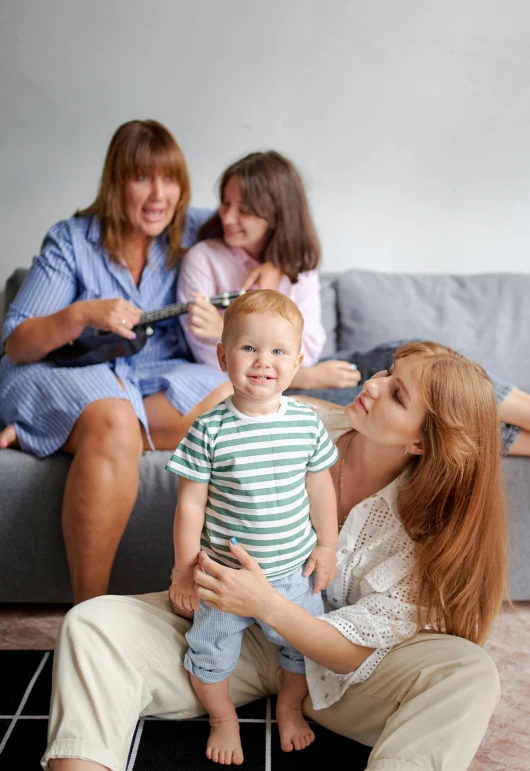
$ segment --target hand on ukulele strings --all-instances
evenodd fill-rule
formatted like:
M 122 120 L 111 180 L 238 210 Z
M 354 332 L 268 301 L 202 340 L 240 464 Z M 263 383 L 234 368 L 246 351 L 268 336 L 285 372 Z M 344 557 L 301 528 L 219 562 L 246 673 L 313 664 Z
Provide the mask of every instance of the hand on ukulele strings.
M 189 330 L 198 337 L 220 340 L 223 329 L 223 318 L 220 312 L 200 292 L 192 292 L 193 303 L 189 307 Z

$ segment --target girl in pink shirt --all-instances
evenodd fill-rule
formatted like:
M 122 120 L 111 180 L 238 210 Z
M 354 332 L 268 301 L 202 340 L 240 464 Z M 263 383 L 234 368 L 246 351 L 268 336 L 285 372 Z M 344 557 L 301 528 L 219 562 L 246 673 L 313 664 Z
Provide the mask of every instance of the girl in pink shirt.
M 294 388 L 322 388 L 353 387 L 360 381 L 360 374 L 348 361 L 327 361 L 318 363 L 325 341 L 325 333 L 321 321 L 320 286 L 317 270 L 320 258 L 320 247 L 300 176 L 291 162 L 276 151 L 253 153 L 233 164 L 223 173 L 219 187 L 220 207 L 215 216 L 202 228 L 201 236 L 222 232 L 222 237 L 202 241 L 188 251 L 181 264 L 176 299 L 183 302 L 193 296 L 194 302 L 189 315 L 181 317 L 181 323 L 196 361 L 218 368 L 216 347 L 221 338 L 223 323 L 223 314 L 206 301 L 205 297 L 240 288 L 276 288 L 295 302 L 304 316 L 304 332 L 302 346 L 304 361 L 292 384 Z

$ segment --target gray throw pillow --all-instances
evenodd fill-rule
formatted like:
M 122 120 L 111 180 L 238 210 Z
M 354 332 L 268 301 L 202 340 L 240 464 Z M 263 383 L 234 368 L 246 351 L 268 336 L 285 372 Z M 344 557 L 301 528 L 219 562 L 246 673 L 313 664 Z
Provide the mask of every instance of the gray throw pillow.
M 520 274 L 440 275 L 390 274 L 356 270 L 344 272 L 336 283 L 339 325 L 338 336 L 338 348 L 352 351 L 364 351 L 391 340 L 418 338 L 443 343 L 480 362 L 491 373 L 501 376 L 525 389 L 530 389 L 530 342 L 527 331 L 530 325 L 530 275 Z

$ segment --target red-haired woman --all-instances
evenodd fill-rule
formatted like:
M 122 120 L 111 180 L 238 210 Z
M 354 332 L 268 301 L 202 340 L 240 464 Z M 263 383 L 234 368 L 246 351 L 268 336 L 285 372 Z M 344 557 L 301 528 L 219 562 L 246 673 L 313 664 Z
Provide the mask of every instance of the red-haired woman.
M 188 350 L 177 319 L 158 324 L 144 348 L 136 356 L 80 368 L 58 368 L 45 359 L 50 352 L 76 338 L 86 326 L 117 333 L 129 340 L 142 312 L 174 303 L 177 264 L 184 246 L 194 242 L 197 225 L 189 208 L 190 186 L 185 160 L 175 139 L 166 128 L 154 121 L 131 121 L 119 127 L 110 143 L 97 196 L 91 206 L 51 228 L 7 316 L 4 327 L 5 355 L 0 362 L 0 419 L 9 425 L 0 435 L 0 443 L 5 447 L 16 437 L 21 449 L 42 457 L 61 449 L 73 456 L 64 493 L 62 520 L 75 603 L 106 592 L 115 553 L 137 496 L 140 455 L 145 448 L 173 449 L 195 418 L 230 392 L 225 376 L 208 367 L 190 363 Z
M 339 450 L 339 460 L 332 470 L 338 502 L 337 578 L 327 590 L 329 612 L 317 618 L 277 593 L 241 545 L 229 545 L 242 567 L 238 570 L 219 565 L 202 552 L 194 575 L 199 595 L 210 607 L 263 621 L 305 655 L 310 696 L 304 703 L 304 713 L 331 730 L 373 747 L 367 767 L 370 771 L 465 771 L 478 747 L 499 697 L 498 674 L 490 657 L 481 647 L 504 596 L 506 569 L 506 525 L 501 492 L 500 441 L 495 393 L 483 368 L 443 346 L 431 343 L 408 344 L 398 349 L 392 367 L 367 381 L 361 393 L 347 409 L 323 407 L 321 415 Z M 68 612 L 57 643 L 48 745 L 42 764 L 51 771 L 124 770 L 138 715 L 185 719 L 202 713 L 183 664 L 189 621 L 173 614 L 167 592 L 139 597 L 99 597 Z M 240 660 L 231 680 L 231 694 L 238 705 L 278 691 L 280 674 L 275 648 L 255 624 L 245 632 Z M 285 752 L 299 748 L 285 741 Z

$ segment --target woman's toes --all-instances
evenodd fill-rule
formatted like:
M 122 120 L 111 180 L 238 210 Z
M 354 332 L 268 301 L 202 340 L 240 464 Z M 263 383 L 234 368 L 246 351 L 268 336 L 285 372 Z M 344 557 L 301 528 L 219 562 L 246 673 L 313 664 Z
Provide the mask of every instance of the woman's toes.
M 17 444 L 17 439 L 15 427 L 14 425 L 10 424 L 3 429 L 0 433 L 0 448 L 6 448 L 13 445 Z

